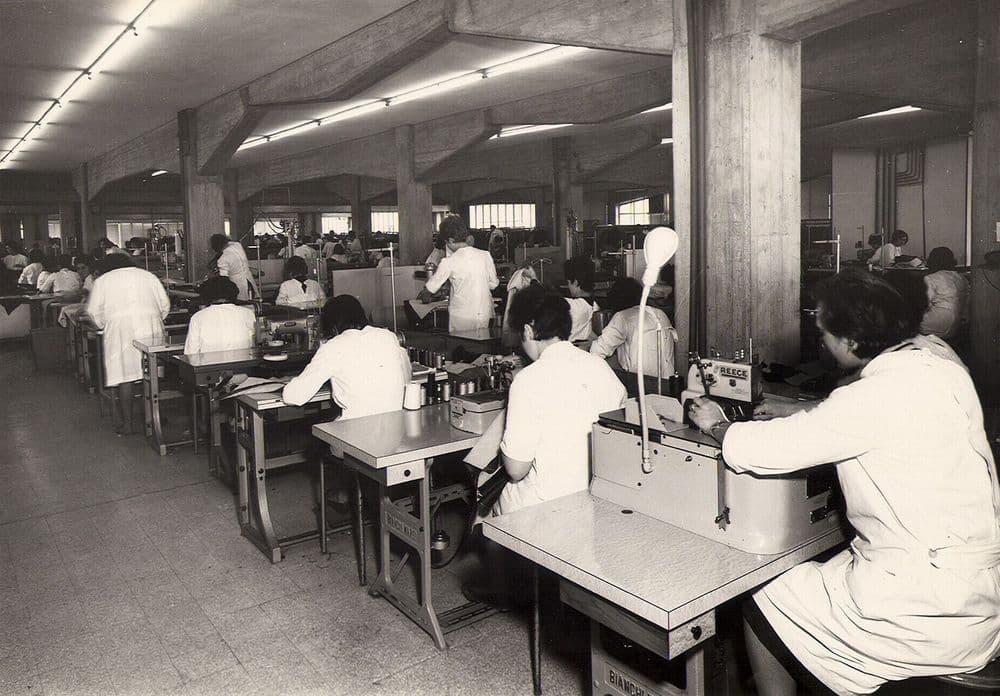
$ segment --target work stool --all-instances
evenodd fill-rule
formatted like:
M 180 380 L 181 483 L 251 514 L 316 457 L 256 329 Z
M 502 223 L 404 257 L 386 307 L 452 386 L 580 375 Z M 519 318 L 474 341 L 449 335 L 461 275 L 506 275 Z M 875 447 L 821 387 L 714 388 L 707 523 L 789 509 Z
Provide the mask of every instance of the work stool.
M 878 696 L 960 696 L 981 693 L 1000 694 L 1000 658 L 996 658 L 981 670 L 977 672 L 907 679 L 901 682 L 893 682 L 885 685 L 877 692 Z

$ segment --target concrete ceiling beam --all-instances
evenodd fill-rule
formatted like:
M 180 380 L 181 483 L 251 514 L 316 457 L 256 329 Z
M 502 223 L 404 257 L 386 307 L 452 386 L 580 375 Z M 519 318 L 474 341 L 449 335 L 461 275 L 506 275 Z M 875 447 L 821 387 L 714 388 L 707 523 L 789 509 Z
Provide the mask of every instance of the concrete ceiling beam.
M 123 144 L 87 163 L 87 192 L 90 199 L 96 197 L 105 186 L 114 181 L 155 169 L 163 169 L 175 173 L 179 171 L 178 144 L 178 128 L 177 121 L 173 120 L 145 134 Z
M 671 77 L 669 67 L 661 70 L 651 70 L 518 100 L 495 106 L 491 110 L 492 122 L 499 125 L 577 123 L 601 123 L 620 119 L 670 101 Z
M 757 0 L 757 33 L 790 42 L 800 41 L 814 35 L 870 15 L 896 9 L 913 3 L 917 0 Z
M 457 33 L 643 53 L 670 54 L 673 47 L 673 25 L 670 4 L 659 0 L 620 0 L 610 3 L 605 0 L 557 0 L 541 3 L 536 0 L 509 0 L 503 3 L 492 0 L 455 0 L 449 23 L 451 30 Z

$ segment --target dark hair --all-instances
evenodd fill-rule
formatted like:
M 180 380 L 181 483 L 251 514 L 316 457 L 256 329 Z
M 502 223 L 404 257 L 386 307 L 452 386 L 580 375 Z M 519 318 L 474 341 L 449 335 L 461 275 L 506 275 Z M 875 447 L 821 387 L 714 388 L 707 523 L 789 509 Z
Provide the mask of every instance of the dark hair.
M 67 254 L 60 254 L 58 257 L 58 261 L 60 268 L 72 269 L 74 267 L 73 262 L 73 257 Z
M 100 239 L 97 244 L 98 248 L 106 250 L 112 247 L 116 246 L 109 238 L 105 237 Z
M 955 268 L 957 263 L 951 248 L 942 246 L 932 249 L 927 258 L 926 263 L 929 270 L 933 272 L 941 270 L 949 270 Z
M 44 263 L 45 257 L 43 252 L 39 249 L 32 249 L 27 253 L 28 263 L 34 263 L 39 262 Z
M 555 291 L 540 284 L 533 284 L 516 293 L 512 299 L 509 315 L 510 328 L 517 334 L 523 335 L 525 325 L 532 324 L 535 340 L 544 340 L 554 338 L 565 340 L 569 338 L 572 327 L 569 305 L 565 298 Z
M 308 244 L 312 242 L 312 236 L 307 234 L 301 236 L 300 241 L 303 244 Z
M 895 243 L 905 237 L 908 241 L 909 238 L 907 233 L 903 229 L 898 229 L 893 232 L 891 238 L 891 242 Z
M 440 250 L 445 249 L 446 245 L 445 238 L 438 236 L 434 241 L 434 248 Z
M 210 236 L 210 245 L 214 252 L 221 252 L 231 240 L 224 234 L 218 233 Z
M 446 214 L 439 225 L 439 232 L 442 238 L 446 240 L 450 239 L 463 242 L 468 234 L 468 229 L 463 219 L 459 215 L 452 213 Z
M 219 276 L 215 276 L 205 281 L 199 286 L 198 291 L 201 298 L 204 303 L 209 304 L 221 300 L 228 302 L 233 302 L 239 297 L 239 289 L 235 283 L 227 277 Z
M 117 253 L 113 253 L 102 258 L 99 264 L 101 273 L 105 273 L 122 268 L 135 267 L 128 255 Z
M 852 339 L 856 344 L 854 354 L 861 359 L 872 358 L 884 350 L 916 335 L 924 311 L 917 312 L 912 300 L 908 302 L 901 291 L 888 282 L 864 270 L 858 269 L 847 269 L 819 284 L 816 290 L 820 322 L 823 328 L 835 337 Z M 893 274 L 904 276 L 908 274 Z
M 335 243 L 332 252 L 333 254 L 342 255 L 346 253 L 344 246 L 340 243 Z
M 626 277 L 616 279 L 609 290 L 606 301 L 602 302 L 602 308 L 607 309 L 612 312 L 616 312 L 636 306 L 641 302 L 642 286 L 635 278 Z
M 293 254 L 285 263 L 283 269 L 283 274 L 285 281 L 299 276 L 303 276 L 308 274 L 308 267 L 304 258 Z
M 594 277 L 593 264 L 590 259 L 582 257 L 573 257 L 564 262 L 564 272 L 567 282 L 572 281 L 576 281 L 585 292 L 592 292 L 594 287 Z
M 361 304 L 354 295 L 342 294 L 329 299 L 325 304 L 321 312 L 321 328 L 324 338 L 330 338 L 350 329 L 364 329 L 368 324 L 367 317 Z

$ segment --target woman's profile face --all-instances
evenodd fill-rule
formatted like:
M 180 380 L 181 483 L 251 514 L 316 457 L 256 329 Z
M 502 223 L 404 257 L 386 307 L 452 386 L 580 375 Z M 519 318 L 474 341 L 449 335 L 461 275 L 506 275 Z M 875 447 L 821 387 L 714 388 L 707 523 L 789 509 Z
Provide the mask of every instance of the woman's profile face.
M 823 344 L 825 348 L 841 368 L 850 369 L 856 368 L 864 364 L 864 361 L 857 357 L 854 353 L 854 348 L 853 341 L 847 338 L 838 337 L 826 330 L 821 321 L 822 306 L 820 306 L 816 319 L 816 324 L 821 332 Z

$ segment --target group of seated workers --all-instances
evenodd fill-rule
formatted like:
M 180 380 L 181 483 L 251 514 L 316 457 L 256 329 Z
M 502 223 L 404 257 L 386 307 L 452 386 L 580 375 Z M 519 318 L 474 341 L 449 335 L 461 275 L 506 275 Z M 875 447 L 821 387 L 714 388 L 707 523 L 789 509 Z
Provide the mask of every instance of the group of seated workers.
M 746 639 L 758 689 L 763 694 L 794 694 L 797 682 L 835 694 L 869 694 L 887 681 L 979 670 L 1000 651 L 1000 491 L 978 397 L 965 365 L 941 338 L 919 334 L 926 306 L 888 281 L 864 270 L 849 269 L 823 282 L 819 290 L 817 325 L 830 356 L 857 377 L 808 407 L 765 399 L 750 422 L 729 423 L 719 405 L 705 398 L 690 405 L 690 421 L 720 444 L 727 467 L 759 476 L 783 475 L 821 465 L 834 465 L 843 491 L 847 518 L 857 533 L 850 546 L 827 561 L 802 563 L 756 591 L 745 607 Z M 636 370 L 642 342 L 635 337 L 636 287 L 623 281 L 612 294 L 621 309 L 587 352 L 569 342 L 575 326 L 570 302 L 553 289 L 534 282 L 512 295 L 507 321 L 529 363 L 512 380 L 498 457 L 508 480 L 491 513 L 500 515 L 585 489 L 589 486 L 589 434 L 600 413 L 623 407 L 627 391 L 603 358 L 614 353 L 622 367 Z M 285 386 L 282 396 L 290 404 L 304 404 L 328 383 L 344 419 L 400 410 L 411 365 L 394 332 L 369 325 L 363 306 L 353 296 L 341 295 L 326 301 L 321 313 L 322 344 L 305 369 Z M 156 277 L 131 265 L 126 256 L 112 255 L 93 286 L 87 311 L 104 330 L 107 384 L 120 387 L 120 404 L 131 404 L 132 383 L 141 377 L 139 356 L 131 339 L 161 340 L 170 301 Z M 192 317 L 186 351 L 203 351 L 253 344 L 253 312 L 234 303 L 239 291 L 228 278 L 217 278 L 201 287 L 208 305 Z M 471 596 L 497 598 L 519 575 L 490 569 L 466 589 Z M 451 239 L 456 251 L 439 265 L 455 280 L 464 246 Z M 131 432 L 131 409 L 120 407 L 121 432 Z M 290 262 L 287 283 L 301 284 L 299 264 Z M 667 317 L 654 313 L 653 327 L 669 328 Z

